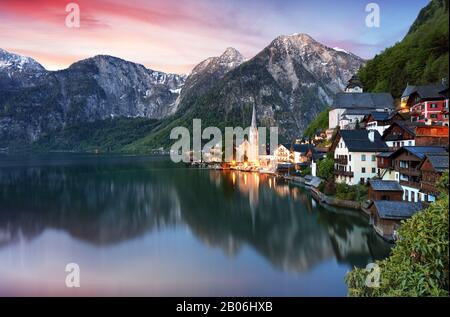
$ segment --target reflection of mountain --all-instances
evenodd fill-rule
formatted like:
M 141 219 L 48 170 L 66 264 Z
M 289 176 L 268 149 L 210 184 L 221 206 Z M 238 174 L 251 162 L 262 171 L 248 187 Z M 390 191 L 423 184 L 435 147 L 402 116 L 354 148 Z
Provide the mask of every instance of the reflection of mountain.
M 58 167 L 54 168 L 33 168 L 0 172 L 0 182 L 2 186 L 0 193 L 0 245 L 16 240 L 22 237 L 29 239 L 35 237 L 49 227 L 65 230 L 77 238 L 101 245 L 114 243 L 137 236 L 151 229 L 159 229 L 180 222 L 180 204 L 175 189 L 167 184 L 161 183 L 139 171 L 128 171 L 124 173 L 114 173 L 113 170 L 94 168 L 75 168 Z
M 245 173 L 225 173 L 202 170 L 168 168 L 164 163 L 158 165 L 153 162 L 125 165 L 109 164 L 83 165 L 75 164 L 38 167 L 0 169 L 0 247 L 22 238 L 32 239 L 48 228 L 62 229 L 79 239 L 98 245 L 109 245 L 130 239 L 151 231 L 180 225 L 187 226 L 205 244 L 222 248 L 228 255 L 236 254 L 244 244 L 256 250 L 277 267 L 291 271 L 306 271 L 325 260 L 335 257 L 341 262 L 363 266 L 373 258 L 386 255 L 382 245 L 374 236 L 366 221 L 357 215 L 344 215 L 327 211 L 320 207 L 313 207 L 310 196 L 299 188 L 290 186 L 270 176 Z

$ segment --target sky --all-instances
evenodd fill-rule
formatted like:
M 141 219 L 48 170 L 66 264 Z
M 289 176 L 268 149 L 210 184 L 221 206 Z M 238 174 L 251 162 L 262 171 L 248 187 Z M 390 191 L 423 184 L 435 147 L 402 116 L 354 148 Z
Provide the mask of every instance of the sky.
M 206 58 L 219 55 L 228 47 L 234 47 L 248 58 L 253 57 L 279 35 L 287 35 L 295 33 L 306 33 L 327 46 L 341 48 L 368 59 L 402 39 L 417 16 L 421 8 L 427 5 L 428 0 L 308 0 L 129 0 L 0 0 L 0 47 L 11 52 L 32 57 L 48 69 L 53 70 L 66 68 L 76 61 L 101 54 L 111 55 L 142 64 L 151 69 L 167 72 L 188 74 L 195 65 Z M 378 4 L 380 11 L 380 27 L 366 27 L 366 5 L 371 2 Z M 80 27 L 69 28 L 66 24 L 66 6 L 70 3 L 76 3 L 80 9 Z

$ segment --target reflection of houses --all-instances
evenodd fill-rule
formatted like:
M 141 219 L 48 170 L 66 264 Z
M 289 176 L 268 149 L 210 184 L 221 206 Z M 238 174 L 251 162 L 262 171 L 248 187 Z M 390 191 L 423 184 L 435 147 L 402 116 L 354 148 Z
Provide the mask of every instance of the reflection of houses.
M 336 181 L 340 183 L 346 183 L 350 185 L 356 185 L 378 175 L 376 155 L 380 152 L 389 150 L 386 145 L 382 140 L 378 131 L 358 130 L 340 130 L 337 135 L 330 149 L 334 152 L 335 165 L 334 172 L 336 177 Z
M 379 235 L 388 240 L 395 240 L 396 231 L 400 225 L 401 221 L 409 218 L 416 213 L 423 209 L 422 203 L 416 203 L 401 201 L 391 201 L 383 200 L 381 201 L 374 201 L 370 203 L 369 207 L 371 218 L 371 222 L 375 230 Z

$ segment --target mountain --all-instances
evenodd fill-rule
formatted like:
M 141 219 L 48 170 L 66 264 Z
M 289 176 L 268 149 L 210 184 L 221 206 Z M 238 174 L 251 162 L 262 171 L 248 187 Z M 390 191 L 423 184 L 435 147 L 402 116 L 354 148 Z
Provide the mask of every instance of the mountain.
M 161 144 L 170 145 L 169 133 L 172 128 L 178 125 L 190 127 L 193 118 L 201 118 L 203 126 L 216 126 L 222 128 L 226 126 L 249 126 L 253 105 L 255 105 L 260 126 L 278 126 L 281 140 L 289 141 L 300 136 L 308 124 L 331 103 L 335 93 L 343 90 L 348 80 L 364 65 L 365 61 L 353 54 L 327 47 L 305 34 L 295 34 L 290 36 L 280 36 L 253 58 L 228 72 L 206 92 L 191 102 L 187 110 L 179 111 L 184 108 L 180 106 L 174 117 L 166 121 L 147 137 L 132 144 L 128 149 L 133 150 L 156 147 Z M 195 68 L 203 68 L 201 64 Z
M 228 72 L 234 69 L 243 63 L 245 59 L 241 53 L 232 47 L 226 49 L 222 55 L 218 57 L 211 57 L 203 61 L 196 66 L 195 66 L 190 75 L 186 79 L 185 84 L 177 101 L 176 105 L 178 110 L 183 111 L 194 103 L 198 97 L 206 93 L 210 89 Z
M 46 71 L 42 65 L 30 58 L 15 54 L 10 53 L 0 48 L 0 84 L 1 90 L 11 89 L 25 87 L 33 84 L 35 80 L 45 73 Z
M 141 65 L 110 56 L 98 56 L 80 61 L 61 71 L 46 71 L 41 65 L 29 58 L 19 56 L 2 50 L 0 57 L 0 80 L 2 84 L 0 90 L 0 147 L 19 142 L 26 143 L 36 141 L 42 136 L 68 126 L 117 117 L 159 119 L 165 118 L 174 112 L 175 104 L 185 80 L 185 76 L 164 73 L 151 70 Z
M 448 81 L 449 65 L 449 0 L 432 0 L 426 7 L 422 9 L 409 31 L 402 41 L 384 51 L 372 60 L 368 62 L 366 66 L 360 70 L 359 75 L 367 91 L 380 92 L 390 91 L 394 97 L 400 97 L 407 84 L 418 85 L 439 82 L 445 77 Z

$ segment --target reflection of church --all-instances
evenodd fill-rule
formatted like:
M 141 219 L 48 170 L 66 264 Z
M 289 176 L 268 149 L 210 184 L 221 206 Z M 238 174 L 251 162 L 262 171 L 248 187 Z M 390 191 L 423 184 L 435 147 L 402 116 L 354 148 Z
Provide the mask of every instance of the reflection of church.
M 253 108 L 251 125 L 249 131 L 249 135 L 248 140 L 244 140 L 236 149 L 236 161 L 247 162 L 255 164 L 259 162 L 259 138 L 258 129 L 256 121 L 256 110 L 254 105 Z

